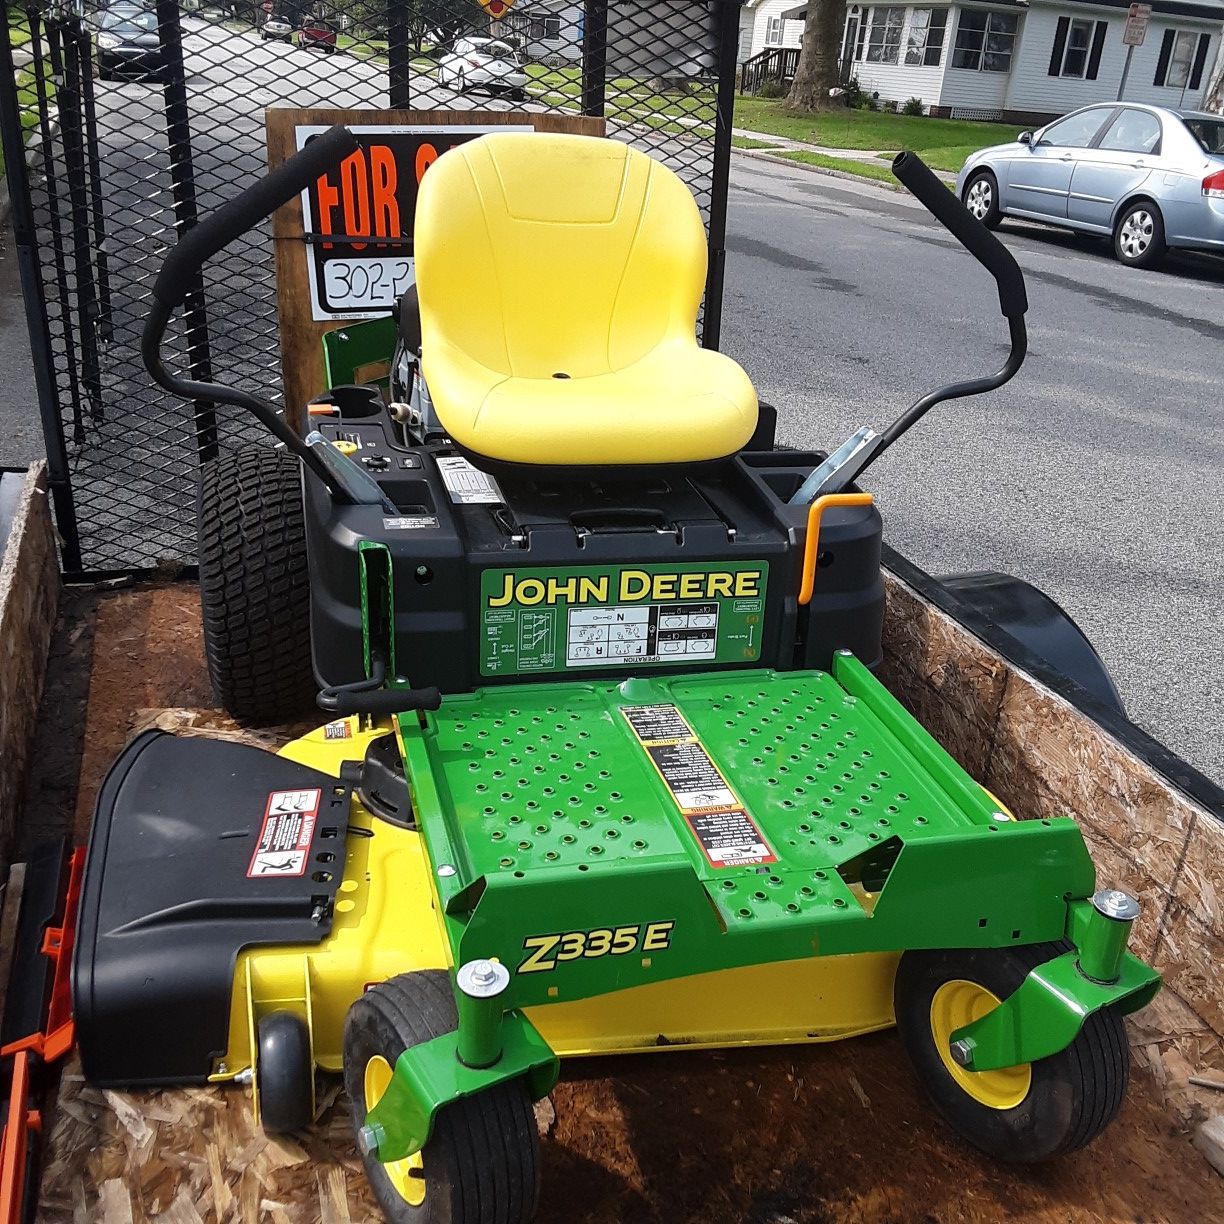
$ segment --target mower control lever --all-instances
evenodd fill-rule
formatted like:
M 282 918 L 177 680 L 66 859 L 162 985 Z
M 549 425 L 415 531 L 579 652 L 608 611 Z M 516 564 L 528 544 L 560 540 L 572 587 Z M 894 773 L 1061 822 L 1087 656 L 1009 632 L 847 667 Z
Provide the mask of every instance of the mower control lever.
M 1001 311 L 1009 319 L 1023 315 L 1028 309 L 1026 290 L 1022 273 L 1013 255 L 983 223 L 972 215 L 916 154 L 904 151 L 897 155 L 892 164 L 893 174 L 963 246 L 989 271 L 996 281 Z
M 374 653 L 370 662 L 370 675 L 367 679 L 323 689 L 317 695 L 316 704 L 328 713 L 364 715 L 396 714 L 415 710 L 437 710 L 441 703 L 440 690 L 434 686 L 419 688 L 385 688 L 386 665 L 382 657 Z
M 199 273 L 208 259 L 284 204 L 358 148 L 356 139 L 345 127 L 335 126 L 242 193 L 211 213 L 184 235 L 166 258 L 153 288 L 153 302 L 142 331 L 141 350 L 145 366 L 156 383 L 174 394 L 190 400 L 232 404 L 250 411 L 285 447 L 297 455 L 341 503 L 349 503 L 349 497 L 329 469 L 288 424 L 277 406 L 249 392 L 216 383 L 183 379 L 167 370 L 162 360 L 161 345 L 170 316 L 198 284 Z
M 893 173 L 991 274 L 996 282 L 1001 310 L 1008 323 L 1012 348 L 1002 368 L 994 375 L 965 380 L 940 387 L 921 397 L 880 434 L 869 438 L 870 430 L 860 430 L 814 472 L 791 500 L 793 504 L 842 491 L 852 484 L 887 448 L 919 420 L 937 403 L 992 391 L 1006 384 L 1021 367 L 1027 353 L 1027 336 L 1024 318 L 1028 305 L 1023 275 L 1013 255 L 979 220 L 975 219 L 915 153 L 902 152 L 893 160 Z

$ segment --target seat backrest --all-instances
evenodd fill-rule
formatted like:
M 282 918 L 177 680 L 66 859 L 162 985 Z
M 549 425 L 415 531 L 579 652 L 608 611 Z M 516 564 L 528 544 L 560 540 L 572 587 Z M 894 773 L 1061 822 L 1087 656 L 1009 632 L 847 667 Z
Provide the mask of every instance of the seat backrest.
M 436 345 L 452 346 L 483 367 L 517 378 L 589 377 L 625 368 L 670 337 L 694 344 L 696 318 L 706 276 L 706 234 L 692 194 L 670 169 L 618 141 L 584 136 L 509 132 L 488 134 L 447 151 L 423 176 L 416 209 L 414 245 L 424 356 Z

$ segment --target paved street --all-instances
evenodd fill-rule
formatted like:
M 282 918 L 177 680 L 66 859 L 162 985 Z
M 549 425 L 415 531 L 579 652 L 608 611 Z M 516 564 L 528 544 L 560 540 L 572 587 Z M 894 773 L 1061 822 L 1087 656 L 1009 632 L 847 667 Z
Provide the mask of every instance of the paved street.
M 933 574 L 997 568 L 1033 581 L 1067 608 L 1100 650 L 1136 720 L 1214 779 L 1224 781 L 1224 621 L 1224 434 L 1219 401 L 1224 375 L 1224 262 L 1177 258 L 1162 273 L 1124 269 L 1104 245 L 1011 222 L 1000 233 L 1026 272 L 1030 302 L 1030 357 L 1015 381 L 992 396 L 940 405 L 877 463 L 869 478 L 885 519 L 886 540 Z M 783 439 L 826 448 L 865 423 L 880 427 L 933 385 L 998 369 L 1007 351 L 1006 332 L 990 277 L 908 196 L 740 157 L 732 175 L 723 346 L 749 369 L 762 396 L 779 406 Z
M 1034 227 L 1010 225 L 1001 233 L 1026 270 L 1031 301 L 1029 362 L 1008 389 L 984 399 L 942 405 L 878 463 L 871 476 L 893 545 L 933 573 L 999 568 L 1032 580 L 1066 606 L 1101 650 L 1135 718 L 1212 777 L 1224 780 L 1224 641 L 1219 629 L 1224 566 L 1224 435 L 1218 404 L 1224 365 L 1224 264 L 1179 258 L 1163 273 L 1122 269 L 1105 248 Z M 827 448 L 865 422 L 881 427 L 931 385 L 997 368 L 1006 352 L 1006 333 L 989 278 L 911 199 L 880 189 L 737 155 L 732 175 L 724 343 L 780 412 L 784 440 Z M 95 554 L 105 556 L 107 523 L 96 508 L 120 503 L 148 541 L 149 557 L 183 555 L 193 484 L 191 411 L 166 397 L 165 413 L 123 413 L 124 396 L 149 402 L 148 380 L 135 355 L 147 284 L 173 236 L 162 92 L 148 83 L 98 83 L 99 144 L 103 155 L 115 331 L 103 368 L 105 415 L 83 402 L 81 436 L 90 456 L 81 507 Z M 195 172 L 201 210 L 230 195 L 263 170 L 263 109 L 292 91 L 299 103 L 385 105 L 386 66 L 274 44 L 188 18 L 185 33 Z M 270 239 L 264 230 L 212 265 L 208 280 L 214 365 L 218 373 L 266 388 L 274 379 L 277 339 Z M 11 393 L 0 409 L 0 464 L 24 463 L 39 451 L 12 250 L 2 259 L 0 373 Z M 486 98 L 444 98 L 431 82 L 429 105 L 503 106 Z

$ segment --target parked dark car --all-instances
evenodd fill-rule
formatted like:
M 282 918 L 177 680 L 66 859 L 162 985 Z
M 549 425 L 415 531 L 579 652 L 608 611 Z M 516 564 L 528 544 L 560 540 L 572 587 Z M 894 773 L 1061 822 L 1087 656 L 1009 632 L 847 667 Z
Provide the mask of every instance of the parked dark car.
M 156 13 L 135 4 L 113 5 L 103 13 L 96 39 L 98 77 L 106 82 L 122 75 L 158 76 L 163 66 L 163 55 Z

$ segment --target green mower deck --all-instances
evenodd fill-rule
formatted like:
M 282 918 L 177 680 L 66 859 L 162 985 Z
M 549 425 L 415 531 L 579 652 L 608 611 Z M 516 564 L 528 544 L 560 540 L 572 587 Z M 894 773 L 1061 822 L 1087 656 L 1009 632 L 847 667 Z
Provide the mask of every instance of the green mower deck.
M 406 717 L 404 735 L 417 808 L 459 962 L 493 956 L 517 970 L 508 1007 L 578 997 L 649 981 L 767 960 L 906 947 L 987 947 L 1060 939 L 1067 924 L 1067 898 L 1090 895 L 1095 873 L 1074 821 L 1015 822 L 940 748 L 855 659 L 839 656 L 834 674 L 753 672 L 580 685 L 532 685 L 449 698 L 422 728 Z M 609 943 L 601 932 L 637 924 L 639 937 Z

